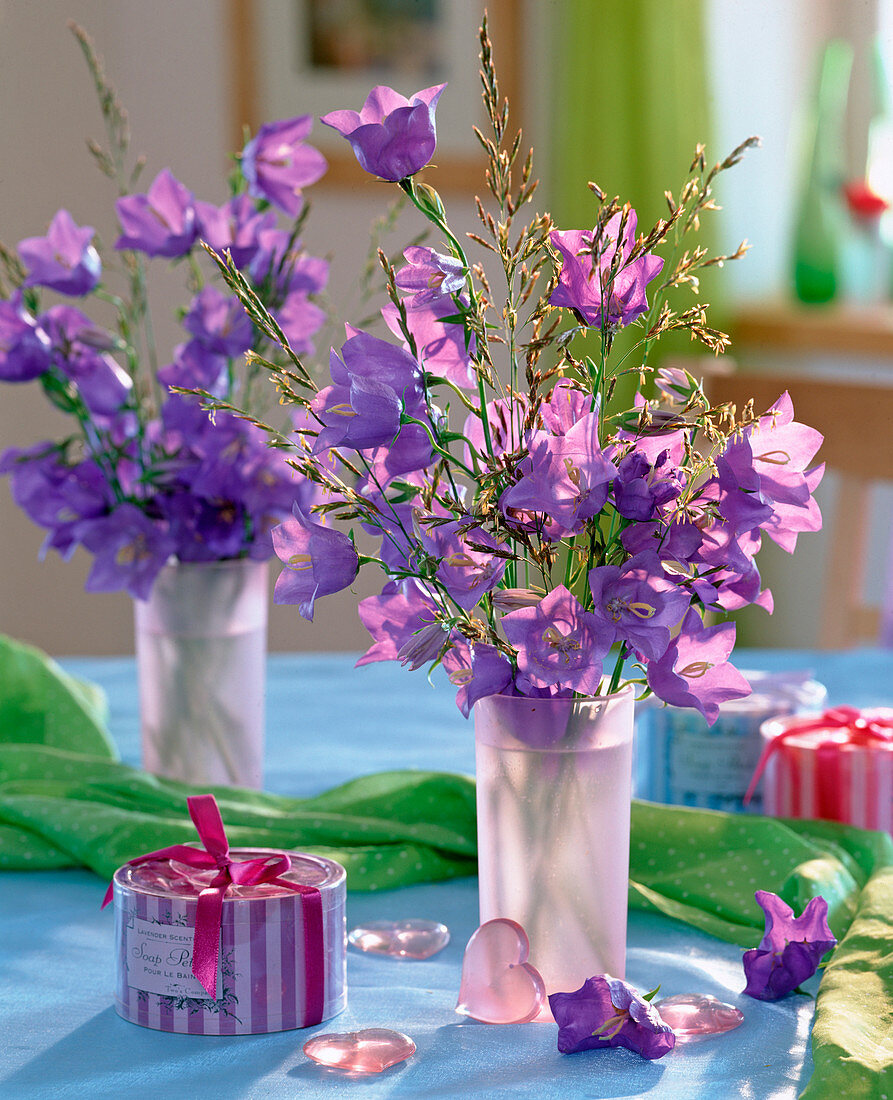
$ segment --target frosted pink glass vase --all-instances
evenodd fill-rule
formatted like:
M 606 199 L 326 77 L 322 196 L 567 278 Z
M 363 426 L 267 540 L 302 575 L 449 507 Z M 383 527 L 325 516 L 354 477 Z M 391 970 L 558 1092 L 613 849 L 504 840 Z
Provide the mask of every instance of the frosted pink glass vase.
M 202 563 L 169 562 L 158 576 L 148 601 L 135 601 L 136 650 L 139 688 L 143 766 L 149 771 L 196 785 L 262 786 L 267 608 L 267 563 L 240 559 Z
M 604 972 L 623 978 L 625 970 L 634 691 L 630 687 L 612 696 L 578 700 L 490 696 L 475 705 L 480 921 L 507 917 L 521 924 L 530 939 L 530 963 L 542 973 L 547 993 L 576 990 L 590 976 Z

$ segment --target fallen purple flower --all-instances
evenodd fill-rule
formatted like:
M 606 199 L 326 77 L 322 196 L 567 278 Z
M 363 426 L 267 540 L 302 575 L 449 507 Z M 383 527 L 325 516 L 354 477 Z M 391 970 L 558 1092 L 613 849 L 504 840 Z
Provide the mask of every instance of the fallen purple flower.
M 662 1057 L 675 1047 L 676 1034 L 661 1018 L 656 1008 L 630 985 L 609 975 L 597 975 L 588 979 L 575 992 L 556 992 L 549 996 L 550 1008 L 559 1027 L 558 1051 L 567 1054 L 588 1050 L 621 1046 L 639 1054 L 646 1059 L 652 1060 Z
M 757 999 L 769 1001 L 777 1000 L 796 989 L 815 973 L 823 956 L 838 943 L 827 923 L 828 904 L 822 896 L 812 897 L 800 917 L 794 918 L 793 910 L 780 897 L 770 892 L 758 890 L 754 896 L 765 914 L 765 933 L 758 947 L 744 952 L 743 963 L 747 984 L 743 992 Z

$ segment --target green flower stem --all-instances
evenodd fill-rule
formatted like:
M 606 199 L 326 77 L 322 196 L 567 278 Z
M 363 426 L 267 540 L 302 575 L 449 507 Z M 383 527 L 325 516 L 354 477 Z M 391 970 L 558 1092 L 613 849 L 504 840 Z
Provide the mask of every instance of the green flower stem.
M 608 694 L 613 694 L 618 690 L 627 651 L 626 643 L 621 643 L 620 648 L 610 682 Z

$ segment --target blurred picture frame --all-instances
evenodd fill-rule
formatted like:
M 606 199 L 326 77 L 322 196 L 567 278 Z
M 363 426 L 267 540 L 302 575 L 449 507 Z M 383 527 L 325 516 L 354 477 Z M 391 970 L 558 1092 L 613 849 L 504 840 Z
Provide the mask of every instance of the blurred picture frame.
M 228 40 L 233 81 L 231 89 L 232 147 L 241 147 L 246 124 L 253 134 L 263 122 L 310 113 L 316 118 L 310 140 L 328 159 L 327 185 L 352 188 L 372 182 L 360 168 L 343 137 L 318 122 L 320 115 L 342 107 L 359 110 L 372 86 L 386 83 L 408 97 L 423 88 L 443 82 L 449 84 L 437 107 L 438 149 L 424 177 L 441 190 L 482 191 L 485 156 L 471 129 L 474 123 L 486 131 L 481 95 L 478 28 L 486 7 L 501 97 L 508 96 L 511 105 L 510 128 L 513 133 L 521 124 L 520 84 L 521 0 L 263 0 L 228 0 Z

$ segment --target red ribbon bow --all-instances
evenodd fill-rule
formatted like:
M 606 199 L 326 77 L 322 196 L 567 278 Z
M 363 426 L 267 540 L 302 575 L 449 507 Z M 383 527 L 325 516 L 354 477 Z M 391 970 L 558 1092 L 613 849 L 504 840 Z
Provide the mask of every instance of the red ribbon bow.
M 321 892 L 317 888 L 287 881 L 279 877 L 291 867 L 291 859 L 283 852 L 246 860 L 232 860 L 221 816 L 214 795 L 207 794 L 186 798 L 189 812 L 205 850 L 178 844 L 154 851 L 128 861 L 128 865 L 135 866 L 157 859 L 173 859 L 188 866 L 205 870 L 218 868 L 218 875 L 198 894 L 192 958 L 192 973 L 215 1001 L 223 901 L 230 886 L 271 883 L 302 896 L 306 998 L 304 1026 L 311 1026 L 322 1021 L 324 1002 L 324 948 Z M 102 906 L 109 905 L 113 895 L 113 884 L 109 884 Z
M 849 735 L 846 742 L 862 747 L 878 743 L 893 743 L 893 717 L 867 717 L 857 708 L 842 706 L 828 710 L 816 719 L 798 722 L 768 740 L 762 751 L 744 798 L 744 805 L 749 804 L 771 756 L 780 749 L 789 738 L 820 730 L 846 730 Z M 819 761 L 825 765 L 826 777 L 831 754 L 837 754 L 839 742 L 831 739 L 818 744 Z M 830 807 L 837 802 L 836 789 L 824 790 L 826 786 L 836 788 L 836 784 L 823 784 L 821 771 L 818 782 L 822 788 L 819 792 L 819 803 Z M 833 816 L 833 811 L 829 809 L 828 814 Z

